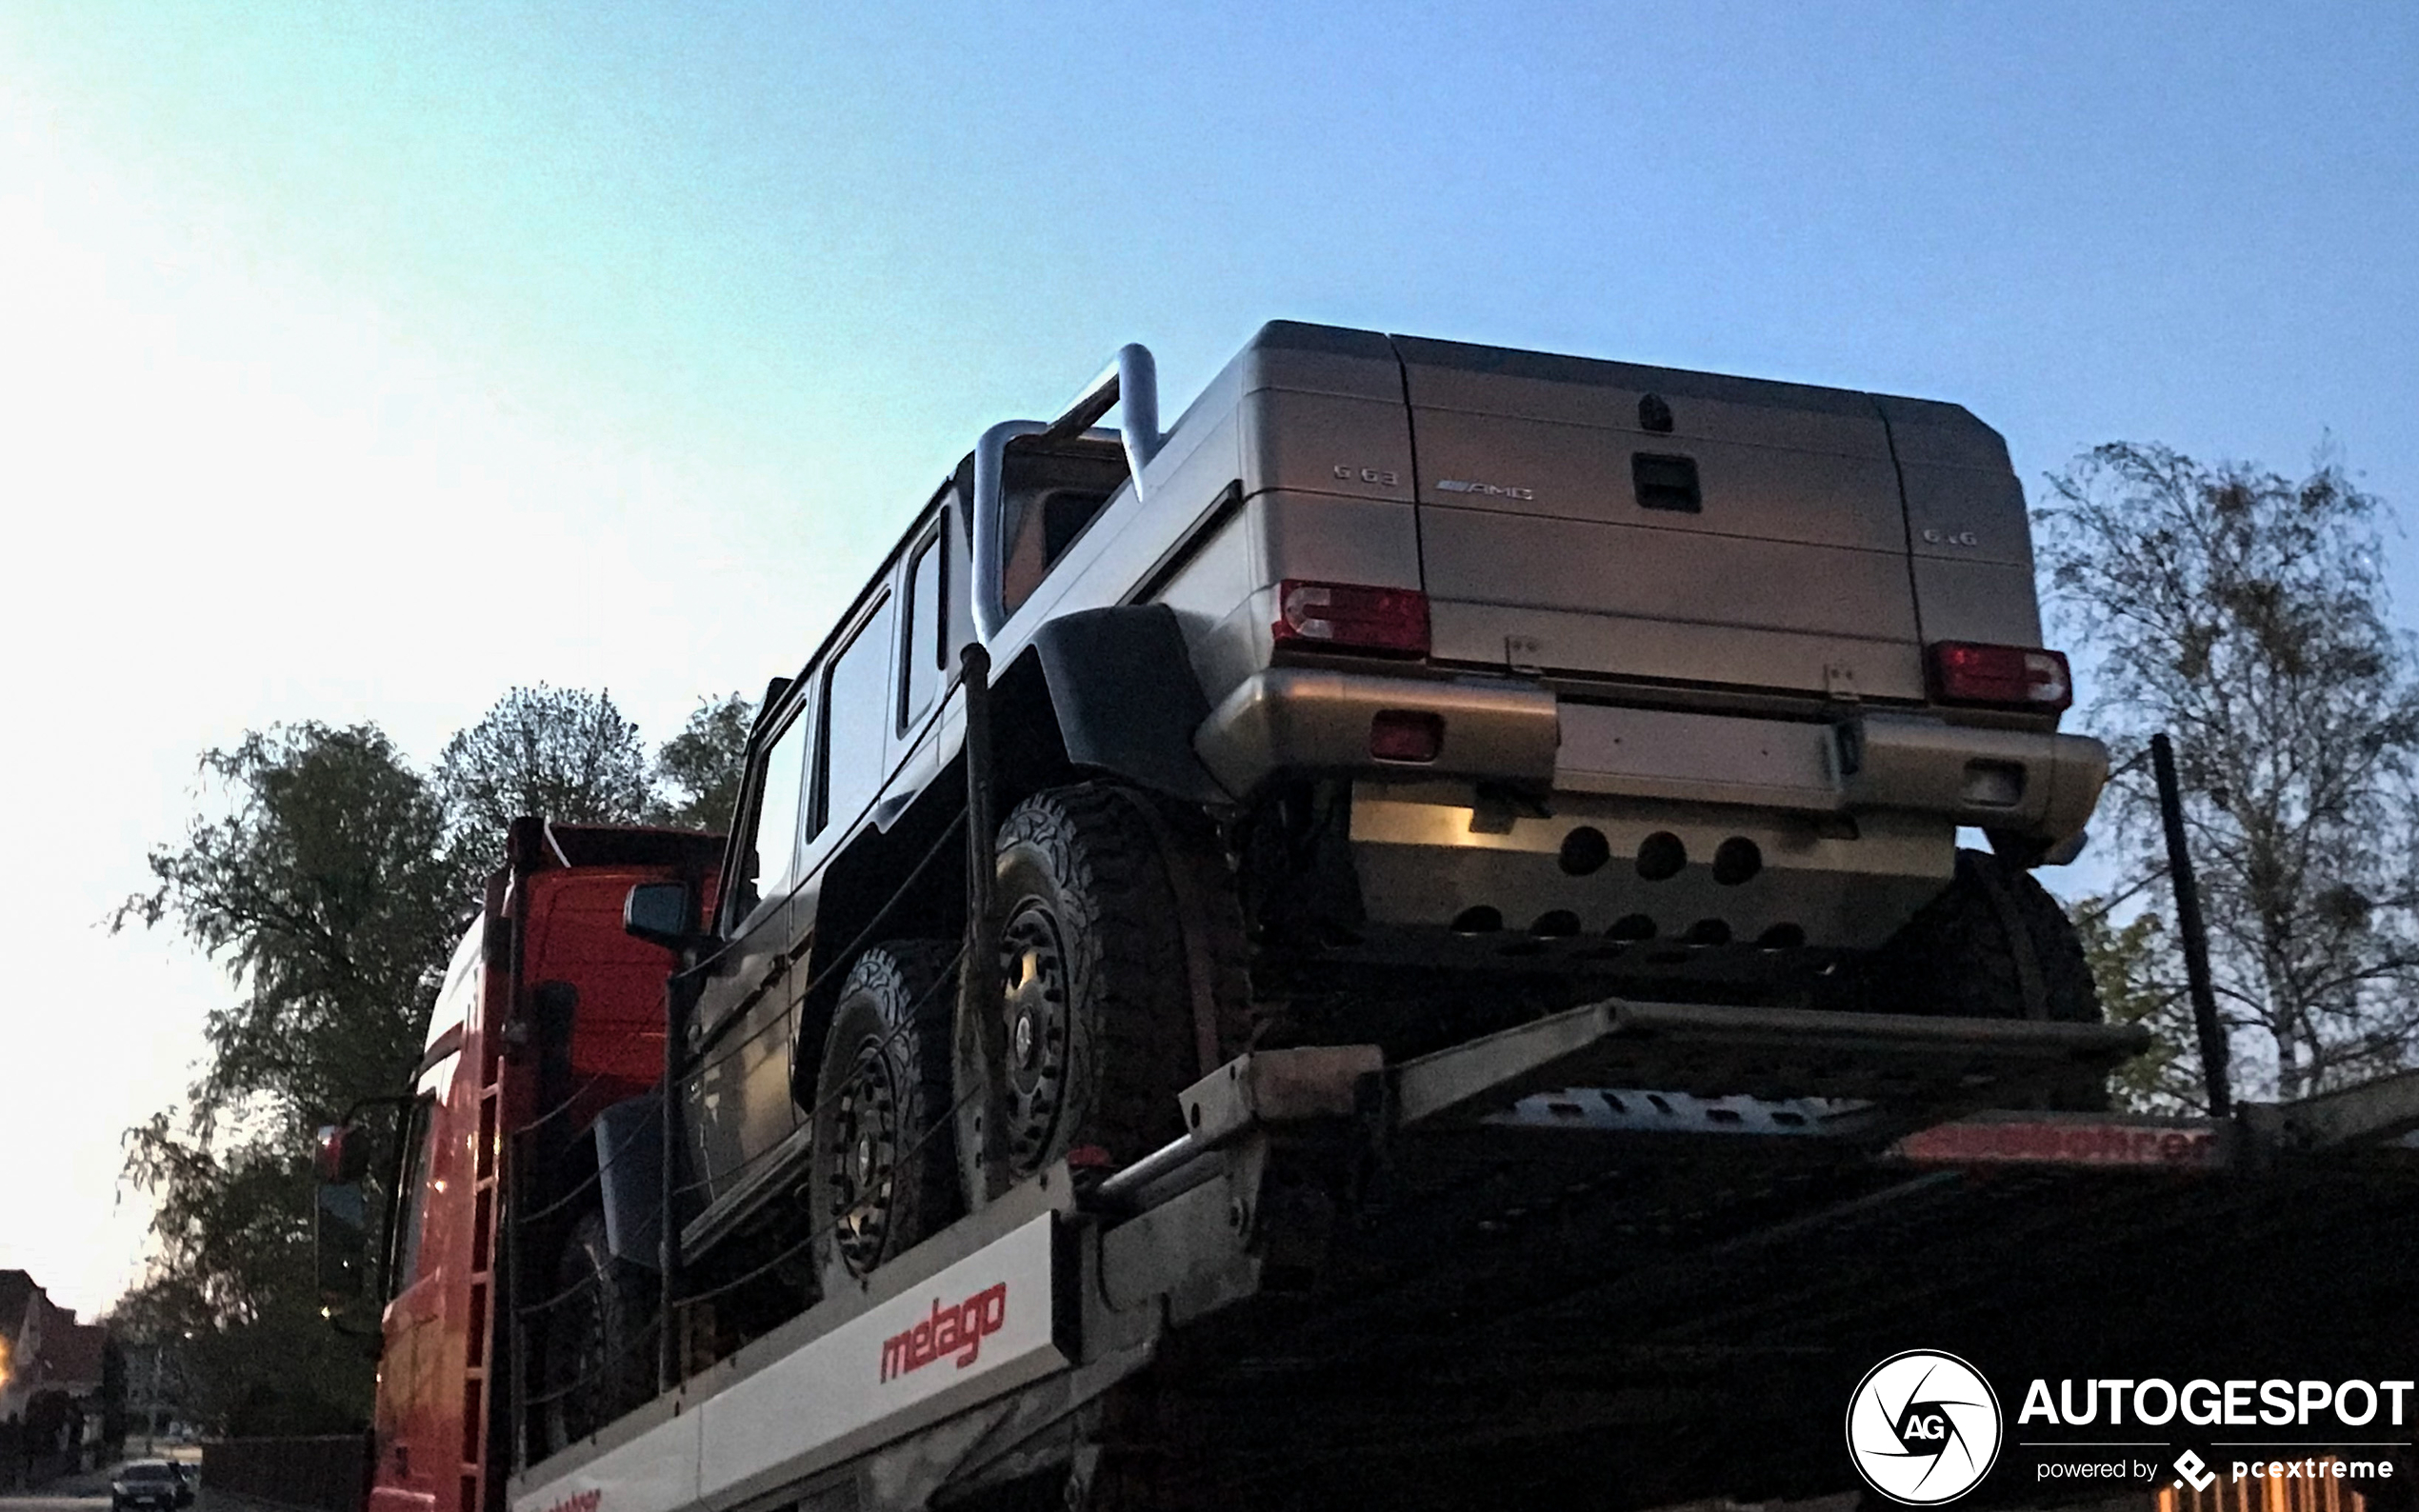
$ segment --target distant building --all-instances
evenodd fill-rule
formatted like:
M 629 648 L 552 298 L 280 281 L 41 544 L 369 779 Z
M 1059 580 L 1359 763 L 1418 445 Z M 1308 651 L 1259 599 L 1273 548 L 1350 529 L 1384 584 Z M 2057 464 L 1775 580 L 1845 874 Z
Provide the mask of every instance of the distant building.
M 25 1271 L 0 1268 L 0 1441 L 6 1441 L 15 1464 L 0 1465 L 0 1482 L 39 1472 L 37 1466 L 73 1466 L 90 1462 L 101 1442 L 104 1417 L 102 1398 L 108 1340 L 103 1326 L 77 1323 L 72 1312 L 51 1303 L 45 1289 Z

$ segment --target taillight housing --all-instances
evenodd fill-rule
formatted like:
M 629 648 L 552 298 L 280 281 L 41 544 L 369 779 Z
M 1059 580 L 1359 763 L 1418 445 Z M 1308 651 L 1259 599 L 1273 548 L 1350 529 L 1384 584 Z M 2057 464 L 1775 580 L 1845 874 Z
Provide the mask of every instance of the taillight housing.
M 2071 706 L 2072 691 L 2069 662 L 2062 652 L 2048 649 L 1946 641 L 1929 647 L 1929 669 L 1932 697 L 1944 703 L 2056 712 Z
M 1289 580 L 1278 585 L 1278 616 L 1271 627 L 1278 647 L 1404 657 L 1425 657 L 1429 651 L 1429 606 L 1425 593 L 1414 589 Z

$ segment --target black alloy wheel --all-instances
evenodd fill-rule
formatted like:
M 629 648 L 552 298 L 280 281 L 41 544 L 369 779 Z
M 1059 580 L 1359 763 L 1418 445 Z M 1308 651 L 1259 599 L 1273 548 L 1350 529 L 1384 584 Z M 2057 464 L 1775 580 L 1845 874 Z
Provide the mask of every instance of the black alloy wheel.
M 1176 1094 L 1245 1045 L 1249 1035 L 1245 946 L 1231 871 L 1206 821 L 1130 788 L 1093 783 L 1044 791 L 1019 804 L 1000 828 L 997 848 L 997 1020 L 963 1022 L 955 1037 L 957 1155 L 964 1193 L 972 1206 L 1062 1160 L 1091 1170 L 1121 1166 L 1182 1133 Z
M 873 947 L 860 957 L 843 988 L 826 1040 L 816 1084 L 809 1198 L 813 1261 L 825 1297 L 858 1286 L 881 1265 L 945 1225 L 959 1210 L 953 1145 L 948 1123 L 950 1103 L 949 1038 L 954 1003 L 954 949 L 930 942 L 898 942 Z

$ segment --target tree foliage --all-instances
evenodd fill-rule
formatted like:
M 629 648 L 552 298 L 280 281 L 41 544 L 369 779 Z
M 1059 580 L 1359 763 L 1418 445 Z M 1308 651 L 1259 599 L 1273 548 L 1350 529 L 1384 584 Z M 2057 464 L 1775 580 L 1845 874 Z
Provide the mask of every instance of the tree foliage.
M 2105 898 L 2089 898 L 2072 910 L 2104 1010 L 2110 1023 L 2144 1025 L 2155 1035 L 2150 1050 L 2122 1067 L 2110 1079 L 2110 1092 L 2119 1107 L 2143 1113 L 2178 1114 L 2201 1107 L 2206 1102 L 2189 1004 L 2165 917 L 2145 909 L 2119 923 Z
M 2188 835 L 2203 892 L 2216 987 L 2247 1080 L 2290 1099 L 2405 1063 L 2419 1017 L 2419 903 L 2411 870 L 2419 830 L 2419 692 L 2407 642 L 2389 624 L 2381 569 L 2382 505 L 2328 457 L 2298 482 L 2240 465 L 2207 466 L 2160 446 L 2099 447 L 2055 479 L 2036 529 L 2055 610 L 2090 651 L 2098 690 L 2089 726 L 2116 746 L 2120 770 L 2101 809 L 2117 862 L 2136 891 L 2165 870 L 2154 788 L 2141 752 L 2152 732 L 2169 731 L 2176 745 Z M 2156 998 L 2182 976 L 2169 957 L 2172 932 L 2154 905 L 2140 934 L 2103 926 L 2102 967 L 2124 976 L 2123 992 Z
M 269 1141 L 250 1141 L 223 1151 L 185 1136 L 166 1112 L 131 1133 L 130 1171 L 159 1198 L 153 1230 L 158 1248 L 150 1279 L 112 1308 L 111 1326 L 127 1336 L 172 1342 L 182 1412 L 233 1436 L 343 1432 L 365 1420 L 374 1379 L 374 1364 L 359 1341 L 334 1332 L 319 1313 L 311 1233 L 313 1170 L 307 1158 Z
M 321 1317 L 311 1249 L 313 1133 L 363 1099 L 400 1091 L 417 1063 L 439 978 L 512 819 L 528 813 L 569 822 L 660 822 L 715 829 L 729 821 L 752 706 L 740 696 L 704 702 L 651 767 L 637 730 L 605 694 L 543 687 L 514 689 L 446 746 L 432 772 L 416 772 L 375 726 L 300 724 L 253 734 L 201 760 L 210 801 L 179 843 L 150 852 L 151 885 L 117 909 L 111 926 L 170 925 L 230 973 L 234 1000 L 206 1021 L 207 1058 L 183 1107 L 162 1111 L 127 1134 L 129 1179 L 153 1195 L 155 1256 L 150 1279 L 119 1305 L 124 1318 L 155 1337 L 178 1337 L 195 1411 L 225 1432 L 340 1431 L 366 1419 L 372 1375 L 359 1345 L 330 1331 Z
M 654 824 L 710 831 L 726 830 L 736 808 L 744 766 L 745 747 L 757 706 L 744 695 L 734 692 L 718 699 L 701 700 L 681 732 L 659 747 L 655 769 L 663 791 L 651 802 L 648 817 Z
M 191 1111 L 204 1134 L 230 1113 L 264 1119 L 263 1137 L 291 1147 L 363 1095 L 395 1086 L 416 1059 L 428 999 L 461 923 L 470 880 L 446 841 L 449 822 L 436 795 L 375 726 L 305 724 L 248 736 L 233 748 L 207 753 L 202 767 L 227 789 L 230 810 L 215 820 L 195 819 L 181 846 L 156 848 L 148 859 L 154 886 L 120 907 L 112 924 L 173 922 L 193 944 L 225 965 L 238 989 L 233 1005 L 210 1013 L 205 1030 L 210 1058 L 194 1088 Z
M 636 726 L 622 715 L 608 693 L 540 686 L 512 688 L 476 724 L 456 734 L 441 751 L 432 778 L 452 822 L 454 840 L 474 870 L 483 873 L 501 860 L 504 830 L 514 817 L 537 815 L 568 823 L 639 823 L 652 799 L 647 752 Z
M 468 885 L 438 798 L 374 726 L 303 725 L 260 733 L 204 757 L 203 769 L 225 790 L 226 812 L 191 823 L 183 845 L 151 852 L 152 887 L 119 908 L 114 924 L 170 922 L 230 972 L 236 999 L 205 1021 L 208 1056 L 181 1116 L 165 1110 L 128 1134 L 128 1176 L 154 1195 L 156 1257 L 144 1305 L 194 1342 L 191 1355 L 200 1404 L 219 1422 L 298 1431 L 344 1425 L 366 1407 L 370 1377 L 358 1350 L 330 1336 L 318 1317 L 310 1243 L 311 1131 L 341 1117 L 355 1100 L 398 1088 L 417 1063 L 429 999 L 461 921 Z

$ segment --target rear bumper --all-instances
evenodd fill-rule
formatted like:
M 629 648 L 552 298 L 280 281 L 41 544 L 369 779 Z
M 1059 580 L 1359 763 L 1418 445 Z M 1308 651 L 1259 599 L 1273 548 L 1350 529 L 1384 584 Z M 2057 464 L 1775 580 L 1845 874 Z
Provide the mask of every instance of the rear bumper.
M 1249 676 L 1219 704 L 1195 736 L 1196 750 L 1224 787 L 1241 795 L 1281 771 L 1327 771 L 1377 780 L 1498 782 L 1531 790 L 1816 815 L 1914 814 L 2054 843 L 2073 836 L 2089 821 L 2109 768 L 2107 748 L 2089 737 L 2033 731 L 1968 727 L 1916 713 L 1853 712 L 1826 723 L 1749 718 L 1565 702 L 1536 686 L 1495 681 L 1437 682 L 1282 666 Z M 1433 763 L 1374 762 L 1368 751 L 1371 719 L 1385 709 L 1433 713 L 1444 721 L 1443 746 Z
M 1248 794 L 1272 774 L 1289 770 L 1363 771 L 1415 779 L 1456 777 L 1545 786 L 1553 779 L 1559 736 L 1557 699 L 1546 690 L 1492 681 L 1430 682 L 1309 668 L 1277 667 L 1251 674 L 1218 705 L 1195 733 L 1195 749 L 1218 782 L 1234 795 Z M 1373 762 L 1369 747 L 1371 720 L 1384 710 L 1431 711 L 1444 719 L 1444 740 L 1436 761 L 1416 765 Z
M 1247 681 L 1201 726 L 1195 746 L 1219 782 L 1240 796 L 1278 773 L 1320 773 L 1351 781 L 1350 848 L 1368 950 L 1386 959 L 1456 961 L 1443 950 L 1499 954 L 1509 938 L 1525 952 L 1583 953 L 1690 972 L 1789 973 L 1798 948 L 1869 950 L 1884 943 L 1951 878 L 1957 828 L 1971 826 L 2054 846 L 2083 828 L 2107 775 L 2106 748 L 2084 736 L 1958 726 L 1915 713 L 1843 711 L 1835 722 L 1744 718 L 1564 702 L 1543 689 L 1509 682 L 1435 683 L 1312 669 L 1270 668 Z M 1383 709 L 1430 712 L 1444 720 L 1443 745 L 1433 764 L 1377 763 L 1369 756 L 1370 720 Z M 1649 948 L 1609 953 L 1606 939 L 1658 942 Z

